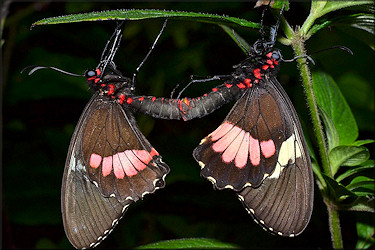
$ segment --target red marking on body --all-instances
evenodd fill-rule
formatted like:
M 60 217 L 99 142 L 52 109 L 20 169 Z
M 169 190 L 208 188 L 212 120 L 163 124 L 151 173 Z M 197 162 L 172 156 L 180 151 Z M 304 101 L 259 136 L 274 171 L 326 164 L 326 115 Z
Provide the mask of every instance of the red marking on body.
M 246 87 L 241 81 L 238 85 L 237 83 L 237 87 L 241 89 L 245 89 Z
M 144 100 L 144 97 L 141 97 L 137 100 L 142 101 Z
M 101 75 L 101 73 L 102 73 L 100 69 L 98 69 L 100 68 L 96 69 L 96 72 L 97 76 Z
M 87 78 L 87 80 L 91 81 L 95 79 L 97 77 L 95 76 Z
M 128 103 L 126 104 L 130 104 L 134 101 L 133 100 L 130 96 L 129 98 L 127 98 L 126 102 Z
M 100 81 L 100 78 L 95 78 L 94 82 L 97 83 Z
M 270 65 L 271 68 L 274 68 L 274 65 Z
M 227 122 L 221 124 L 217 129 L 210 134 L 211 136 L 211 140 L 214 141 L 218 140 L 219 139 L 225 135 L 229 130 L 233 128 L 233 125 Z
M 261 79 L 261 72 L 260 74 L 261 69 L 259 68 L 253 70 L 254 75 L 256 78 Z
M 276 151 L 275 146 L 275 145 L 272 139 L 271 139 L 267 141 L 262 141 L 260 144 L 261 150 L 263 155 L 267 158 L 268 158 L 274 155 Z
M 269 53 L 265 55 L 269 58 L 273 57 L 272 56 L 272 52 L 269 52 Z
M 206 93 L 202 96 L 207 96 L 207 93 Z
M 231 84 L 225 83 L 225 85 L 227 88 L 231 88 L 233 85 Z
M 187 106 L 189 106 L 190 102 L 186 97 L 183 99 L 183 101 Z
M 256 138 L 255 140 L 250 134 L 250 145 L 249 152 L 250 152 L 249 156 L 251 163 L 255 166 L 259 165 L 260 161 L 260 153 L 259 142 Z
M 259 80 L 257 79 L 254 80 L 255 83 L 259 83 Z
M 119 103 L 122 104 L 124 102 L 125 98 L 126 98 L 124 94 L 120 94 L 118 97 L 119 99 Z
M 273 65 L 273 61 L 269 59 L 266 61 L 268 63 L 266 64 Z
M 103 83 L 102 85 L 101 83 L 101 87 L 105 87 L 107 85 Z M 99 79 L 99 78 L 98 77 L 98 79 Z
M 103 158 L 102 167 L 102 172 L 103 176 L 107 176 L 111 173 L 112 169 L 112 156 L 108 156 Z
M 229 146 L 237 136 L 237 135 L 243 130 L 235 126 L 232 126 L 233 128 L 219 140 L 215 142 L 212 146 L 212 149 L 216 152 L 222 152 L 228 148 Z
M 159 156 L 159 153 L 153 148 L 152 147 L 150 154 L 152 157 L 157 156 Z
M 251 87 L 251 79 L 250 78 L 246 78 L 244 81 L 244 83 L 245 83 L 247 87 Z
M 235 159 L 235 166 L 240 169 L 246 166 L 248 160 L 249 150 L 249 141 L 250 136 L 249 132 L 246 132 L 243 137 L 243 139 L 240 146 Z
M 222 155 L 222 160 L 227 163 L 229 163 L 233 161 L 236 157 L 237 153 L 238 152 L 242 142 L 245 132 L 244 130 L 240 129 L 240 133 L 235 136 L 237 137 L 232 138 L 232 141 L 228 147 L 227 147 Z M 235 163 L 235 166 L 240 168 L 240 166 L 237 166 Z M 241 167 L 243 167 L 242 165 Z
M 153 98 L 152 96 L 152 101 L 153 103 L 156 99 L 155 95 Z
M 178 102 L 178 107 L 181 112 L 185 114 L 186 113 L 183 108 L 182 106 L 183 100 L 184 99 L 179 99 Z
M 213 88 L 212 90 L 213 92 L 217 92 L 218 90 L 218 88 Z
M 89 162 L 91 167 L 96 168 L 98 168 L 100 166 L 102 158 L 100 155 L 94 153 L 92 154 L 91 154 Z
M 278 65 L 278 61 L 274 60 L 274 64 Z
M 263 70 L 267 70 L 269 67 L 269 65 L 263 65 L 262 68 Z
M 114 93 L 115 87 L 114 85 L 110 84 L 108 85 L 109 89 L 107 94 L 110 95 L 112 95 Z

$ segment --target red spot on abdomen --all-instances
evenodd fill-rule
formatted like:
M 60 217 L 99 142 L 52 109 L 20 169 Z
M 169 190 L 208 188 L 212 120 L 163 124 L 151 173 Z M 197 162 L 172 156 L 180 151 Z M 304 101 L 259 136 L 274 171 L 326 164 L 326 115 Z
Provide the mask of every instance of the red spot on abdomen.
M 245 89 L 246 87 L 241 81 L 238 85 L 237 83 L 237 87 L 241 89 Z
M 130 104 L 133 102 L 133 99 L 129 97 L 126 101 L 129 105 Z
M 261 69 L 259 68 L 253 70 L 254 75 L 256 78 L 261 79 L 261 72 L 260 74 Z

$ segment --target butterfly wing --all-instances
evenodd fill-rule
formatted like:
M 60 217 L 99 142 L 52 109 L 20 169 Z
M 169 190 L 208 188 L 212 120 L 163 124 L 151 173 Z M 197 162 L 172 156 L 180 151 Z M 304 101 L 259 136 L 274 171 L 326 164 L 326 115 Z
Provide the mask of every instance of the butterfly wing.
M 281 110 L 287 114 L 292 126 L 287 134 L 287 139 L 282 143 L 275 169 L 273 173 L 265 180 L 259 188 L 247 187 L 237 194 L 247 210 L 252 216 L 262 227 L 271 232 L 284 236 L 296 236 L 303 232 L 309 222 L 313 208 L 313 198 L 314 194 L 313 175 L 310 160 L 300 124 L 294 108 L 291 102 L 285 92 L 275 78 L 271 78 L 272 83 L 271 88 L 283 100 L 280 104 Z
M 112 230 L 131 202 L 142 198 L 145 194 L 154 192 L 156 189 L 164 187 L 164 179 L 170 168 L 162 161 L 159 155 L 138 129 L 131 114 L 124 110 L 120 105 L 115 102 L 105 100 L 97 92 L 91 99 L 84 111 L 73 135 L 65 167 L 62 188 L 62 209 L 64 228 L 71 243 L 77 248 L 92 247 L 101 242 Z
M 234 106 L 222 124 L 213 132 L 201 141 L 200 145 L 194 150 L 193 155 L 202 167 L 201 175 L 212 182 L 217 189 L 230 188 L 237 191 L 240 199 L 253 217 L 264 227 L 270 230 L 283 235 L 298 235 L 306 226 L 312 213 L 313 199 L 313 178 L 310 160 L 300 124 L 294 108 L 285 92 L 275 78 L 268 76 L 254 87 L 247 90 Z

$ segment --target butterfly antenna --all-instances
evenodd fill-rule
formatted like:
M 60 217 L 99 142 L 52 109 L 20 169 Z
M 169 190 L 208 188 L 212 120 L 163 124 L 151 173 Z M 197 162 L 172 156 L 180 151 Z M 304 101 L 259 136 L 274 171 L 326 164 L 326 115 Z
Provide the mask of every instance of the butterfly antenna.
M 335 49 L 340 49 L 345 51 L 352 55 L 355 54 L 351 51 L 353 50 L 351 50 L 347 47 L 339 45 L 335 46 L 334 46 L 320 50 L 314 52 L 309 55 L 320 53 L 328 50 Z
M 146 55 L 145 57 L 140 64 L 136 69 L 134 74 L 133 75 L 133 85 L 135 88 L 136 83 L 136 79 L 137 75 L 138 74 L 140 69 L 148 58 L 151 53 L 155 47 L 166 26 L 167 24 L 168 19 L 167 18 L 164 22 L 162 27 L 159 33 L 154 42 L 149 51 Z
M 55 67 L 47 66 L 33 65 L 29 65 L 31 66 L 28 66 L 23 69 L 22 69 L 20 73 L 22 74 L 26 71 L 30 69 L 28 75 L 30 75 L 37 71 L 37 70 L 44 69 L 49 69 L 57 71 L 63 73 L 67 75 L 81 77 L 85 75 L 81 74 L 81 75 L 65 71 L 61 69 Z

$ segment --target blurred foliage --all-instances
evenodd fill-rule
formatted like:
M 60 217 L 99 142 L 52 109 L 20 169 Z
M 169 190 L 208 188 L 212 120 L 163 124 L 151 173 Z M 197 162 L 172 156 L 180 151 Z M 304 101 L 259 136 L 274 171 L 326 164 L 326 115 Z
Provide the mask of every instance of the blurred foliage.
M 100 21 L 36 27 L 30 32 L 31 24 L 43 18 L 83 12 L 133 8 L 179 10 L 228 15 L 256 22 L 260 22 L 261 10 L 253 10 L 254 3 L 240 2 L 208 2 L 204 4 L 198 2 L 126 3 L 70 2 L 66 3 L 32 2 L 16 2 L 4 1 L 2 7 L 9 5 L 9 11 L 6 17 L 2 9 L 2 55 L 3 155 L 3 248 L 71 248 L 70 244 L 64 234 L 60 210 L 60 192 L 63 169 L 69 143 L 76 123 L 91 94 L 84 80 L 48 70 L 39 71 L 31 77 L 20 74 L 21 69 L 32 64 L 52 66 L 76 73 L 81 73 L 96 66 L 104 46 L 116 25 L 115 21 Z M 98 248 L 130 248 L 168 239 L 198 237 L 211 238 L 246 248 L 305 248 L 327 248 L 331 246 L 326 210 L 317 191 L 311 221 L 304 233 L 297 238 L 283 238 L 270 235 L 253 222 L 233 193 L 228 191 L 214 191 L 211 184 L 199 176 L 200 168 L 191 155 L 192 151 L 202 138 L 215 129 L 225 117 L 231 105 L 227 105 L 210 116 L 189 122 L 157 120 L 143 115 L 137 115 L 138 125 L 171 168 L 166 187 L 132 205 L 112 234 Z M 175 20 L 170 20 L 156 48 L 139 73 L 137 81 L 137 94 L 145 95 L 168 96 L 177 83 L 185 84 L 191 75 L 204 76 L 230 73 L 233 65 L 245 58 L 243 52 L 219 26 L 208 24 Z M 310 53 L 336 45 L 344 45 L 354 51 L 354 57 L 340 50 L 327 51 L 313 56 L 316 64 L 313 68 L 328 72 L 335 80 L 353 113 L 358 125 L 359 140 L 374 138 L 374 52 L 349 29 L 327 26 L 309 40 L 307 46 Z M 124 75 L 131 76 L 148 51 L 162 25 L 163 19 L 126 22 L 122 45 L 114 60 Z M 283 63 L 278 77 L 290 96 L 305 127 L 311 127 L 295 63 Z M 346 212 L 341 215 L 343 237 L 347 248 L 353 248 L 357 245 L 356 220 L 354 213 Z M 301 25 L 308 14 L 310 3 L 291 3 L 291 10 L 284 14 L 291 25 Z M 184 93 L 188 96 L 197 96 L 211 89 L 214 83 L 192 86 Z M 260 35 L 256 30 L 237 28 L 237 32 L 251 44 Z M 290 47 L 278 46 L 283 52 L 284 58 L 293 58 Z M 266 15 L 265 25 L 275 24 L 271 15 Z M 370 146 L 370 158 L 374 159 L 374 148 Z M 362 245 L 368 244 L 368 240 L 362 239 Z

